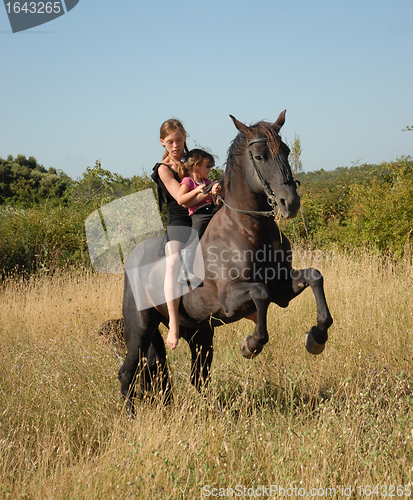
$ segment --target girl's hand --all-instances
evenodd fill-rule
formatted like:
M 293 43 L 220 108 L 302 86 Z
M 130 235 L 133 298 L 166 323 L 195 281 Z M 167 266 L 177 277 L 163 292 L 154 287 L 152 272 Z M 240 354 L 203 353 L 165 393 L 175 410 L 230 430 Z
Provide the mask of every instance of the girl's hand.
M 204 188 L 205 188 L 206 185 L 205 184 L 201 184 L 195 188 L 195 191 L 198 195 L 198 193 L 202 193 Z
M 214 195 L 216 195 L 220 193 L 221 189 L 221 185 L 218 183 L 216 184 L 214 184 L 211 190 L 211 193 Z

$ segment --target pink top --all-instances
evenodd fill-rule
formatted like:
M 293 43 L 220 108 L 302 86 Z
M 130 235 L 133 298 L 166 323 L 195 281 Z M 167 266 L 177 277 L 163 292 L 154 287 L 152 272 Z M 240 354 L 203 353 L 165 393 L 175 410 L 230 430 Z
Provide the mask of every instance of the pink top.
M 203 183 L 207 185 L 211 184 L 211 181 L 208 179 L 202 179 L 202 183 L 198 183 L 191 178 L 190 177 L 186 177 L 182 180 L 181 185 L 183 184 L 189 187 L 189 191 L 193 190 L 198 186 Z M 189 215 L 190 215 L 194 214 L 197 210 L 212 203 L 212 199 L 209 195 L 209 197 L 205 199 L 205 200 L 198 204 L 190 207 L 188 207 L 188 211 Z

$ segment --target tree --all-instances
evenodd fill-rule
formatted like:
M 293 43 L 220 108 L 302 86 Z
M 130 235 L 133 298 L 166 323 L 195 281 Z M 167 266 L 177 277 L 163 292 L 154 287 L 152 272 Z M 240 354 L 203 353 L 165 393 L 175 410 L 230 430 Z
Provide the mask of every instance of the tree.
M 97 160 L 94 167 L 88 166 L 80 179 L 76 180 L 73 186 L 73 194 L 76 199 L 90 200 L 95 199 L 104 202 L 110 201 L 113 197 L 113 184 L 117 182 L 122 182 L 122 178 L 120 175 L 111 172 L 102 168 L 101 160 Z
M 289 145 L 290 149 L 289 162 L 292 170 L 293 176 L 303 172 L 303 168 L 301 158 L 302 149 L 299 135 L 295 134 L 293 144 Z
M 222 180 L 224 173 L 223 169 L 220 167 L 219 166 L 211 168 L 208 178 L 212 181 L 217 180 L 219 181 Z
M 17 202 L 27 206 L 39 203 L 52 198 L 61 198 L 72 180 L 62 171 L 58 171 L 52 167 L 47 170 L 37 162 L 35 158 L 31 156 L 27 159 L 24 155 L 19 155 L 15 158 L 10 154 L 6 160 L 0 158 L 0 204 L 6 202 Z

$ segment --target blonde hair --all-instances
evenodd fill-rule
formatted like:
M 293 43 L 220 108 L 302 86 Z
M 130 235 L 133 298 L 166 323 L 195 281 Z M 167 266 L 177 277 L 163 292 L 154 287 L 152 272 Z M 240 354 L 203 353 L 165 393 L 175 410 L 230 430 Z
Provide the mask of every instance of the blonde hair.
M 179 120 L 175 119 L 169 119 L 162 124 L 160 128 L 160 139 L 163 140 L 169 135 L 174 132 L 181 132 L 184 137 L 184 149 L 185 153 L 188 153 L 188 149 L 186 143 L 187 134 L 182 124 Z M 168 155 L 168 152 L 165 150 L 163 157 L 163 161 Z

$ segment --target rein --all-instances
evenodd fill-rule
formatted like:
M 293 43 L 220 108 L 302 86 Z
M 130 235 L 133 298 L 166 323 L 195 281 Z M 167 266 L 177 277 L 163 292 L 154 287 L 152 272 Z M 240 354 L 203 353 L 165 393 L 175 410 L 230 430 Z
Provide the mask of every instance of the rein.
M 276 208 L 276 203 L 274 202 L 272 211 L 253 211 L 236 209 L 228 205 L 225 201 L 222 196 L 218 195 L 216 197 L 221 200 L 224 205 L 232 211 L 239 213 L 253 216 L 254 215 L 269 217 L 273 216 L 277 227 L 279 232 L 280 237 L 280 241 L 282 244 L 283 238 L 282 233 L 279 227 L 279 217 L 277 217 Z M 269 200 L 266 201 L 270 203 Z
M 256 215 L 269 217 L 272 216 L 276 217 L 276 214 L 275 209 L 276 205 L 273 206 L 273 210 L 269 211 L 257 211 L 243 210 L 237 209 L 228 205 L 220 194 L 215 197 L 220 200 L 226 207 L 235 212 L 244 214 L 249 215 Z
M 235 209 L 237 208 L 232 207 L 225 202 L 224 198 L 220 195 L 214 195 L 216 199 L 219 199 L 226 207 L 235 212 L 250 215 L 257 215 L 266 216 L 268 217 L 274 215 L 274 210 L 270 211 L 254 211 Z M 203 188 L 203 194 L 207 194 L 211 191 L 214 184 L 219 183 L 219 181 L 214 180 L 212 183 Z

